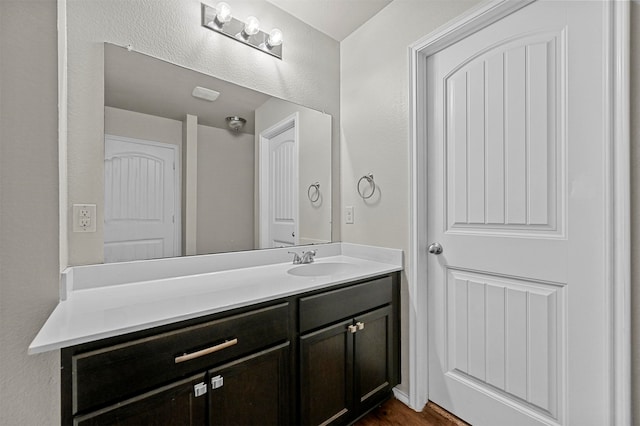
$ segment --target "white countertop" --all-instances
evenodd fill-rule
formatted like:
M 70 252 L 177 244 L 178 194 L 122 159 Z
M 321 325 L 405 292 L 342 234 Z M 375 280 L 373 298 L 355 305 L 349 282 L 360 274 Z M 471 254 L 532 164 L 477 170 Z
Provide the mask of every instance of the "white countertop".
M 379 262 L 380 256 L 366 256 L 357 256 L 361 246 L 349 245 L 348 249 L 339 250 L 342 254 L 318 258 L 315 263 L 347 263 L 354 266 L 333 274 L 309 277 L 291 275 L 288 271 L 297 266 L 290 262 L 246 267 L 182 276 L 77 289 L 66 293 L 38 334 L 29 347 L 29 354 L 39 353 L 203 316 L 327 287 L 347 282 L 402 270 L 402 255 L 400 250 L 374 248 L 374 250 L 392 250 L 392 255 L 383 260 L 392 259 L 392 263 Z

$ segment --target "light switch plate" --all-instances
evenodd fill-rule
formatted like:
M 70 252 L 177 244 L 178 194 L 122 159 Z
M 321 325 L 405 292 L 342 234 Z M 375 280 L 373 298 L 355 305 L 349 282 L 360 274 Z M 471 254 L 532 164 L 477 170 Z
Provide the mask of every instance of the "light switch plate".
M 96 204 L 73 204 L 73 232 L 96 232 Z
M 346 224 L 353 224 L 354 222 L 354 207 L 352 206 L 347 206 L 345 209 L 345 220 Z

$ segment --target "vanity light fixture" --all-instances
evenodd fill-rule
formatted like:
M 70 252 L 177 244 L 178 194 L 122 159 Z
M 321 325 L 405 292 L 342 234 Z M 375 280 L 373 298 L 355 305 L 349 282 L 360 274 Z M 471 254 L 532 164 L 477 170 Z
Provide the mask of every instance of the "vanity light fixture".
M 215 24 L 220 28 L 224 26 L 224 24 L 229 23 L 232 19 L 231 9 L 229 5 L 225 2 L 221 2 L 216 5 L 216 12 L 214 20 Z
M 243 38 L 247 39 L 256 34 L 260 31 L 260 24 L 258 19 L 253 16 L 249 16 L 246 21 L 243 29 L 241 33 Z
M 268 33 L 260 29 L 260 21 L 254 16 L 249 16 L 244 23 L 232 15 L 231 7 L 225 2 L 218 2 L 214 8 L 202 3 L 202 26 L 208 29 L 215 31 L 242 43 L 250 46 L 276 57 L 282 60 L 282 51 L 283 35 L 280 29 L 274 28 Z

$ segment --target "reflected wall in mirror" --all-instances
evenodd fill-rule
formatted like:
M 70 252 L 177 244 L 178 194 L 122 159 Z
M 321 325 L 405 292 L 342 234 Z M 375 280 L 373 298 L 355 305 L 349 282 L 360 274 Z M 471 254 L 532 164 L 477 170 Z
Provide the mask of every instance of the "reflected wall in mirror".
M 279 99 L 152 57 L 105 43 L 105 163 L 104 262 L 113 262 L 329 242 L 331 238 L 331 115 Z M 197 86 L 220 93 L 215 101 L 202 100 L 191 95 Z M 246 119 L 244 126 L 236 131 L 228 127 L 227 116 Z

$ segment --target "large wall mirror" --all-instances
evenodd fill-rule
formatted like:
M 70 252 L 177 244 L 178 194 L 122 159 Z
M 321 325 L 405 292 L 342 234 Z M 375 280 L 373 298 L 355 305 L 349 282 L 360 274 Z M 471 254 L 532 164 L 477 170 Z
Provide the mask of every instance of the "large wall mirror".
M 332 117 L 322 112 L 266 95 L 250 89 L 112 44 L 104 44 L 104 190 L 104 262 L 114 262 L 331 242 L 331 151 Z

